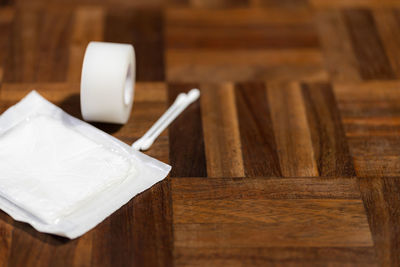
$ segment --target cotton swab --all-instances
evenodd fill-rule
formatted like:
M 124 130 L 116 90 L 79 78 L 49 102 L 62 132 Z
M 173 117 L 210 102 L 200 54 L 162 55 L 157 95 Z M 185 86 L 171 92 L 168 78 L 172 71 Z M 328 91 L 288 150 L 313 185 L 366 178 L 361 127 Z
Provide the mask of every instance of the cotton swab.
M 132 144 L 132 147 L 136 150 L 148 150 L 155 140 L 172 122 L 174 120 L 192 103 L 196 101 L 200 96 L 200 91 L 197 89 L 191 89 L 188 94 L 182 93 L 178 95 L 178 96 L 172 105 L 142 137 Z
M 140 150 L 141 148 L 142 143 L 160 127 L 164 122 L 177 108 L 186 98 L 187 95 L 184 93 L 180 93 L 174 102 L 168 109 L 156 122 L 142 137 L 133 143 L 132 147 L 136 150 Z

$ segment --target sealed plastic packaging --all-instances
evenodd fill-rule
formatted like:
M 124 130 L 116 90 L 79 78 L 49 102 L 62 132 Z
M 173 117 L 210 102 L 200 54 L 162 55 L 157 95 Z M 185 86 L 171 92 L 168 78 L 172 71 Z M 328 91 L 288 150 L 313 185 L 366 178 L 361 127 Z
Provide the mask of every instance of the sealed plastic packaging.
M 170 170 L 170 166 L 134 150 L 128 145 L 89 124 L 70 116 L 61 109 L 46 100 L 33 90 L 16 105 L 10 108 L 0 116 L 0 208 L 17 220 L 30 223 L 36 230 L 75 239 L 95 226 L 137 194 L 145 190 L 166 177 Z

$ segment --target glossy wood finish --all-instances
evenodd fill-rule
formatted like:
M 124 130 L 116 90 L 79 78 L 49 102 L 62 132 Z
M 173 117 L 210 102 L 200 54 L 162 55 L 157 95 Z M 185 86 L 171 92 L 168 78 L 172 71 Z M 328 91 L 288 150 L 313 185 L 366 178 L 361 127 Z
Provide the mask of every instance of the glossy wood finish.
M 172 165 L 173 169 L 168 178 L 133 199 L 95 228 L 80 238 L 71 240 L 40 233 L 0 211 L 0 266 L 314 266 L 399 266 L 400 259 L 400 2 L 396 0 L 156 0 L 82 0 L 0 0 L 0 113 L 18 101 L 33 88 L 69 113 L 80 118 L 79 87 L 81 64 L 87 43 L 92 40 L 133 43 L 137 54 L 137 80 L 134 108 L 129 122 L 122 126 L 98 123 L 94 125 L 126 142 L 132 143 L 143 134 L 180 93 L 194 87 L 199 87 L 203 96 L 170 126 L 146 153 Z

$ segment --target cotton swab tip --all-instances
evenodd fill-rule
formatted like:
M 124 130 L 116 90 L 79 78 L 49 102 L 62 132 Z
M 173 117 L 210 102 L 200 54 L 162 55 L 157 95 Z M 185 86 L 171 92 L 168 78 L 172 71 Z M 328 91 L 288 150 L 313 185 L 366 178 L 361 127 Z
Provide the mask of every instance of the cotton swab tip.
M 195 101 L 200 97 L 200 93 L 199 89 L 195 88 L 191 90 L 187 93 L 187 101 L 189 101 L 191 103 Z
M 187 94 L 183 93 L 180 93 L 177 97 L 174 103 L 175 105 L 179 105 L 185 101 L 186 101 L 187 97 Z
M 143 151 L 148 150 L 153 143 L 154 141 L 154 139 L 148 139 L 144 140 L 144 142 L 142 142 L 140 149 Z

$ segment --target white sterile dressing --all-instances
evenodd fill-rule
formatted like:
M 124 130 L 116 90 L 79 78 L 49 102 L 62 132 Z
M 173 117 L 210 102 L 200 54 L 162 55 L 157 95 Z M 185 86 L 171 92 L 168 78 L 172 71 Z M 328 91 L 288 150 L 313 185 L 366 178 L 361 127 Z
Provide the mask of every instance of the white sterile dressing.
M 0 178 L 0 194 L 6 197 L 22 208 L 27 210 L 45 223 L 55 223 L 57 219 L 73 211 L 76 207 L 114 183 L 118 182 L 127 177 L 128 173 L 132 173 L 133 169 L 131 160 L 89 139 L 72 128 L 67 126 L 61 121 L 47 116 L 37 115 L 23 121 L 0 137 L 0 169 L 2 174 Z
M 94 227 L 137 194 L 145 190 L 166 177 L 172 167 L 135 150 L 128 145 L 89 124 L 71 116 L 33 91 L 18 103 L 7 110 L 0 117 L 0 208 L 16 220 L 29 223 L 38 231 L 56 234 L 70 238 L 76 238 Z

